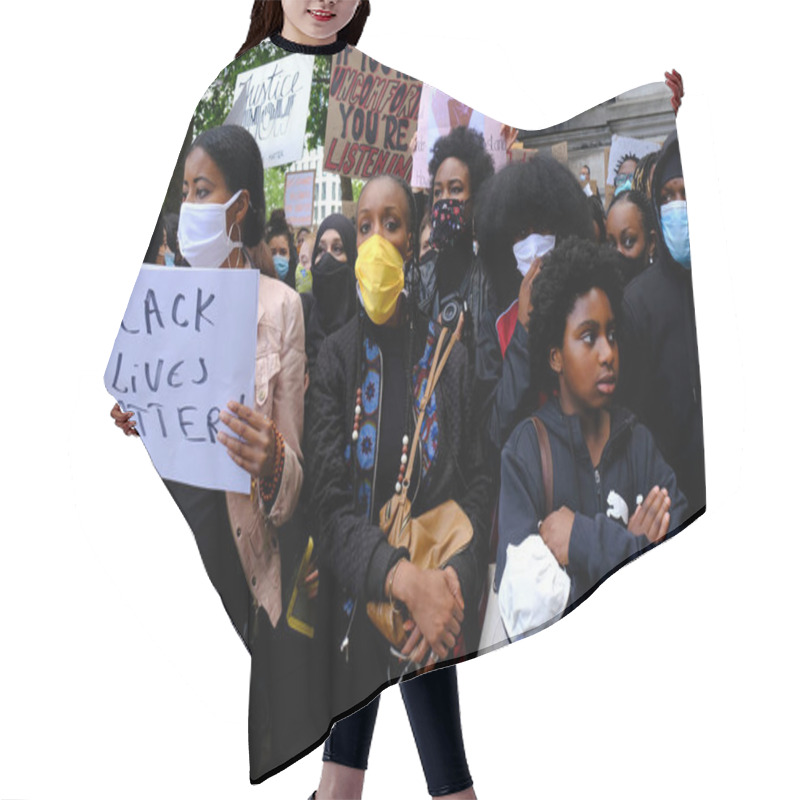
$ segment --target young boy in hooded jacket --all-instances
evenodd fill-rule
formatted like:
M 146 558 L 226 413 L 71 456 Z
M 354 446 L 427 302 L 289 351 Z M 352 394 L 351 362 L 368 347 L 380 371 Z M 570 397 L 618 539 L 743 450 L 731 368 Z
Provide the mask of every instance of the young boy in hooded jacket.
M 620 368 L 616 331 L 622 302 L 622 285 L 617 252 L 573 237 L 561 243 L 547 256 L 533 285 L 529 348 L 532 373 L 556 393 L 535 414 L 547 429 L 552 455 L 553 484 L 552 513 L 545 515 L 546 502 L 539 445 L 535 426 L 529 417 L 516 427 L 502 451 L 496 584 L 502 579 L 509 544 L 519 545 L 530 535 L 539 535 L 571 579 L 567 611 L 619 566 L 680 528 L 687 514 L 686 499 L 678 487 L 674 471 L 664 460 L 649 431 L 629 411 L 613 404 Z

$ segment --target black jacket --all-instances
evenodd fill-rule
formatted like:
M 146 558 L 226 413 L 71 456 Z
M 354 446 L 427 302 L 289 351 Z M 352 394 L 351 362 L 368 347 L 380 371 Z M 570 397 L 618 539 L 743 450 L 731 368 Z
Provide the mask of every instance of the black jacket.
M 352 607 L 365 607 L 367 601 L 383 599 L 383 586 L 390 567 L 405 553 L 390 546 L 382 529 L 375 522 L 379 508 L 372 508 L 372 518 L 358 511 L 350 468 L 343 457 L 353 429 L 357 376 L 357 360 L 361 352 L 358 315 L 323 342 L 312 377 L 306 405 L 306 487 L 320 547 L 320 566 L 334 585 L 332 598 L 352 614 Z M 466 605 L 466 620 L 473 616 L 485 574 L 488 533 L 489 480 L 481 454 L 471 406 L 472 383 L 466 348 L 459 344 L 454 347 L 436 389 L 440 419 L 438 454 L 411 508 L 416 516 L 450 499 L 457 501 L 473 524 L 472 544 L 449 562 L 457 572 Z M 422 356 L 426 332 L 419 323 L 414 341 L 414 363 Z M 361 691 L 371 691 L 378 687 L 368 686 Z M 414 430 L 410 419 L 406 429 Z
M 638 496 L 644 498 L 655 485 L 668 489 L 671 500 L 669 532 L 675 532 L 687 519 L 687 504 L 673 471 L 661 455 L 650 432 L 626 409 L 612 407 L 610 436 L 596 470 L 593 465 L 581 431 L 579 417 L 565 415 L 557 398 L 552 398 L 534 415 L 540 418 L 548 430 L 553 460 L 553 508 L 567 507 L 575 513 L 569 548 L 567 571 L 572 581 L 569 604 L 576 602 L 618 567 L 644 550 L 650 543 L 645 536 L 635 536 L 627 531 L 627 521 L 635 511 Z M 538 522 L 543 519 L 545 504 L 539 445 L 534 425 L 529 418 L 518 424 L 502 451 L 496 583 L 498 587 L 504 570 L 508 544 L 517 544 L 538 531 Z
M 702 413 L 698 350 L 691 272 L 672 259 L 662 237 L 658 201 L 658 190 L 665 158 L 678 146 L 677 137 L 672 134 L 665 142 L 653 176 L 654 209 L 659 239 L 655 262 L 628 284 L 625 290 L 620 338 L 620 398 L 652 432 L 667 461 L 675 470 L 679 484 L 686 494 L 691 514 L 704 508 L 706 504 Z
M 481 321 L 488 312 L 493 318 L 497 316 L 497 302 L 491 281 L 478 255 L 473 255 L 456 291 L 461 300 L 467 303 L 469 324 L 462 333 L 462 337 L 472 357 L 478 340 Z M 442 310 L 443 301 L 448 298 L 443 293 L 437 277 L 438 256 L 420 267 L 420 282 L 419 305 L 422 312 L 431 319 L 437 320 Z

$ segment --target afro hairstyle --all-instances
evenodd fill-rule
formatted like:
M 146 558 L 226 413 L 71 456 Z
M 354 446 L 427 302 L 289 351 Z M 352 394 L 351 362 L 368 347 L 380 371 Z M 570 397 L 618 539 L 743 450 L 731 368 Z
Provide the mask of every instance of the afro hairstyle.
M 430 192 L 431 202 L 433 195 L 433 187 L 436 175 L 443 162 L 450 157 L 455 158 L 466 164 L 470 178 L 470 188 L 471 196 L 474 200 L 484 182 L 494 174 L 494 164 L 490 155 L 486 150 L 484 138 L 480 133 L 464 126 L 460 126 L 455 128 L 448 134 L 438 139 L 434 144 L 432 157 L 429 163 L 429 172 L 431 180 Z
M 534 311 L 530 317 L 528 347 L 533 383 L 549 390 L 558 387 L 557 377 L 550 367 L 549 359 L 551 350 L 563 346 L 566 322 L 578 299 L 595 288 L 602 290 L 607 296 L 616 319 L 620 320 L 623 292 L 621 255 L 607 245 L 597 245 L 592 242 L 572 237 L 559 243 L 544 257 L 542 267 L 532 284 L 531 298 Z

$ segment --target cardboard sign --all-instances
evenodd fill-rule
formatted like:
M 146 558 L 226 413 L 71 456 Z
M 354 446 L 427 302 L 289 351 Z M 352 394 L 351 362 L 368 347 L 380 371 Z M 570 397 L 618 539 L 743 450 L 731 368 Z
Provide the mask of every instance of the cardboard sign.
M 553 158 L 568 167 L 568 143 L 564 141 L 555 144 L 548 148 L 546 147 L 542 150 L 535 148 L 512 147 L 508 152 L 507 157 L 509 163 L 525 162 L 531 159 L 535 155 L 540 152 L 548 152 Z
M 410 143 L 416 131 L 416 122 L 423 84 L 402 73 L 387 68 L 348 46 L 333 58 L 325 142 L 324 170 L 346 176 L 368 179 L 381 174 L 393 174 L 407 181 L 411 179 L 412 165 Z
M 291 163 L 302 157 L 309 106 L 313 72 L 313 60 L 297 53 L 237 75 L 232 109 L 224 123 L 239 125 L 245 128 L 252 134 L 259 146 L 265 168 Z
M 416 147 L 413 156 L 413 171 L 410 185 L 415 188 L 429 188 L 431 183 L 428 167 L 436 141 L 456 127 L 465 126 L 475 130 L 483 136 L 487 151 L 491 155 L 496 171 L 502 168 L 507 163 L 506 142 L 501 133 L 501 123 L 482 114 L 425 83 L 423 90 L 418 116 Z
M 245 269 L 181 269 L 143 265 L 131 296 L 104 377 L 106 388 L 125 411 L 134 411 L 138 432 L 160 476 L 203 488 L 249 493 L 251 476 L 234 463 L 217 437 L 218 431 L 230 432 L 218 417 L 230 399 L 253 406 L 258 303 L 258 270 Z
M 291 225 L 300 226 L 307 226 L 313 224 L 315 170 L 285 173 L 284 207 L 287 220 Z

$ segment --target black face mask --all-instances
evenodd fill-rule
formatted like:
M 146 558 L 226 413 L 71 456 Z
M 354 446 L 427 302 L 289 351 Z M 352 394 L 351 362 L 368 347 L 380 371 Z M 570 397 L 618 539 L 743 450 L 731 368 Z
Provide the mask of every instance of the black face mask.
M 431 248 L 420 258 L 419 262 L 419 266 L 421 267 L 429 263 L 435 259 L 437 254 L 435 250 Z
M 340 261 L 327 252 L 311 267 L 312 281 L 312 292 L 316 301 L 321 326 L 325 334 L 329 335 L 344 325 L 357 311 L 356 283 L 354 269 L 349 263 Z

